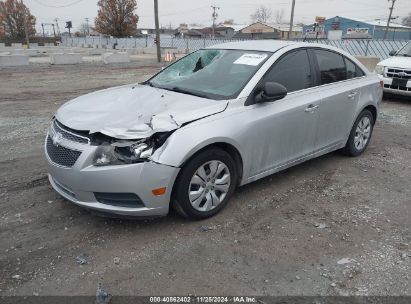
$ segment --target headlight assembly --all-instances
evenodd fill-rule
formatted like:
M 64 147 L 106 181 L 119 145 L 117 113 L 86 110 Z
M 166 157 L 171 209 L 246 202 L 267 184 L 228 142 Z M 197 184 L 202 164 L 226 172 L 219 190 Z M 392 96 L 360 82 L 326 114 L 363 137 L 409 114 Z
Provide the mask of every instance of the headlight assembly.
M 145 161 L 152 155 L 153 151 L 152 147 L 151 147 L 145 143 L 141 143 L 137 144 L 133 144 L 125 146 L 124 145 L 116 146 L 116 144 L 99 146 L 95 154 L 93 162 L 95 166 L 118 165 L 131 164 Z
M 168 132 L 166 133 L 159 133 L 148 139 L 136 142 L 122 141 L 115 141 L 111 143 L 104 143 L 98 147 L 94 155 L 93 164 L 96 166 L 119 165 L 138 163 L 148 161 L 155 151 L 157 149 L 163 145 L 172 132 Z
M 383 75 L 384 73 L 384 71 L 385 67 L 381 65 L 377 65 L 375 69 L 375 73 L 380 74 L 378 75 Z

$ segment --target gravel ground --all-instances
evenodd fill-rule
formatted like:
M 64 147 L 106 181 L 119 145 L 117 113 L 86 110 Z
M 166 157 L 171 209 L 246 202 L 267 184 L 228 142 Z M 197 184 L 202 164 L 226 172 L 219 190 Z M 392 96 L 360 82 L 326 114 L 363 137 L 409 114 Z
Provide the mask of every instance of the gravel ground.
M 126 65 L 105 66 L 91 62 L 76 66 L 51 66 L 40 63 L 16 69 L 0 69 L 0 295 L 95 295 L 97 283 L 101 283 L 112 295 L 222 295 L 411 295 L 410 273 L 411 269 L 411 100 L 389 98 L 384 100 L 372 142 L 365 154 L 357 158 L 347 158 L 336 152 L 308 162 L 238 189 L 227 208 L 215 217 L 201 222 L 187 221 L 174 214 L 152 221 L 117 220 L 98 217 L 67 202 L 54 193 L 47 180 L 42 146 L 46 130 L 55 110 L 67 100 L 94 90 L 143 80 L 159 69 L 159 65 L 145 58 Z

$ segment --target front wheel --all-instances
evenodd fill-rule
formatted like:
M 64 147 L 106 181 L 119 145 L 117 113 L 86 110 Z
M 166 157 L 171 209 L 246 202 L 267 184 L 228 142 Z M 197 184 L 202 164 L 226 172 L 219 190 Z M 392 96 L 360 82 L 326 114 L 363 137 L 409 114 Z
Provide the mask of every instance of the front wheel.
M 374 125 L 374 118 L 372 114 L 369 110 L 364 110 L 358 117 L 351 131 L 349 138 L 345 147 L 343 150 L 344 154 L 351 156 L 357 156 L 363 153 L 366 149 L 371 139 L 372 134 Z
M 175 210 L 182 215 L 188 218 L 197 219 L 202 219 L 210 217 L 214 215 L 224 208 L 231 196 L 236 186 L 237 178 L 236 166 L 232 157 L 227 153 L 220 149 L 214 148 L 201 152 L 192 158 L 183 168 L 176 182 L 174 189 L 174 200 L 173 205 Z

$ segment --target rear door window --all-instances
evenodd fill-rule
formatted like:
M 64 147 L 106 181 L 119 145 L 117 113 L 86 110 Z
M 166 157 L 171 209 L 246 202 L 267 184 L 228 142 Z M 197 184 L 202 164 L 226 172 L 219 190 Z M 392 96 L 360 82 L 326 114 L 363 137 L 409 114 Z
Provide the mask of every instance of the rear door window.
M 347 79 L 351 79 L 364 76 L 364 73 L 357 65 L 347 58 L 344 58 L 346 66 L 347 74 Z
M 320 72 L 320 80 L 322 85 L 347 80 L 347 72 L 343 56 L 339 54 L 330 51 L 322 50 L 314 50 L 317 60 Z

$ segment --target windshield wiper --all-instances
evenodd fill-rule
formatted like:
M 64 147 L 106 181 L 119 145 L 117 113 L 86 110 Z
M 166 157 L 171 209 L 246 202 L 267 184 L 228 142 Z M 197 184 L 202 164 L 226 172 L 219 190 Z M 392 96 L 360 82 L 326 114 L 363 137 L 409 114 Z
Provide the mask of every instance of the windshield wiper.
M 204 98 L 209 98 L 209 96 L 205 94 L 200 93 L 189 90 L 179 87 L 173 87 L 169 90 L 176 92 L 191 95 Z
M 151 87 L 156 87 L 151 81 L 147 81 L 142 84 L 147 85 L 149 85 Z
M 399 54 L 400 56 L 407 57 L 411 57 L 411 55 L 407 54 Z

